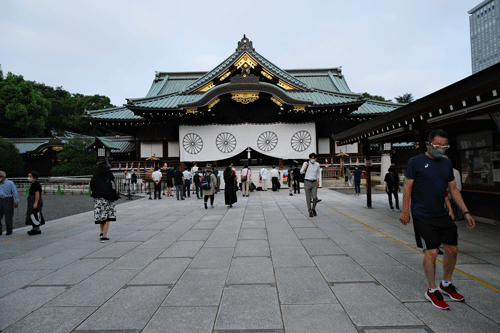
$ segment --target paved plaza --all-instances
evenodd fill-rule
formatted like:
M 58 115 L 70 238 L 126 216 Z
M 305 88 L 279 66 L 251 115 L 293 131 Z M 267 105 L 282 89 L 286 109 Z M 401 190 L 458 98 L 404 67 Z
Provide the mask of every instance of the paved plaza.
M 7 332 L 240 332 L 314 332 L 417 333 L 500 332 L 500 228 L 480 222 L 474 230 L 467 230 L 464 222 L 459 222 L 459 257 L 454 282 L 466 299 L 465 303 L 448 301 L 452 310 L 444 311 L 434 307 L 423 297 L 427 284 L 422 268 L 423 253 L 416 251 L 412 225 L 402 226 L 398 219 L 400 213 L 389 211 L 385 193 L 373 195 L 373 209 L 366 208 L 366 197 L 347 195 L 321 188 L 318 192 L 323 201 L 317 207 L 318 216 L 309 219 L 303 194 L 289 197 L 287 189 L 279 192 L 253 192 L 248 199 L 240 196 L 234 208 L 228 209 L 223 202 L 223 194 L 217 194 L 214 208 L 204 209 L 202 201 L 192 197 L 182 202 L 167 197 L 155 202 L 146 198 L 118 204 L 117 222 L 112 222 L 108 236 L 112 241 L 99 243 L 99 227 L 94 224 L 92 211 L 51 221 L 43 227 L 41 236 L 26 236 L 27 227 L 15 229 L 12 236 L 0 236 L 0 332 Z M 441 278 L 442 264 L 437 262 L 437 279 Z

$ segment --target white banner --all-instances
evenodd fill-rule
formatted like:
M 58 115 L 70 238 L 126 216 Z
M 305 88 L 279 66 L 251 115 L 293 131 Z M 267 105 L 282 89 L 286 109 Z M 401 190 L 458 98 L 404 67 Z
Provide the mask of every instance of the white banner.
M 309 154 L 316 151 L 316 140 L 315 123 L 290 124 L 281 123 L 267 124 L 207 125 L 201 126 L 179 125 L 180 161 L 215 161 L 229 158 L 237 155 L 249 147 L 263 154 L 277 158 L 288 159 L 307 159 Z

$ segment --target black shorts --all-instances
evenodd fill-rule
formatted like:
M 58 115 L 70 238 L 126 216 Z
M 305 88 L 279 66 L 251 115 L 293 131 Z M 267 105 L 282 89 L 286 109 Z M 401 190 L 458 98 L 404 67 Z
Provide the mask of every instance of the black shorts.
M 458 238 L 457 227 L 456 225 L 449 215 L 438 217 L 432 217 L 413 215 L 413 222 L 417 246 L 424 250 L 429 249 L 437 249 L 441 244 L 458 245 Z
M 172 188 L 173 186 L 173 185 L 172 181 L 167 181 L 169 180 L 166 181 L 167 187 L 168 188 Z

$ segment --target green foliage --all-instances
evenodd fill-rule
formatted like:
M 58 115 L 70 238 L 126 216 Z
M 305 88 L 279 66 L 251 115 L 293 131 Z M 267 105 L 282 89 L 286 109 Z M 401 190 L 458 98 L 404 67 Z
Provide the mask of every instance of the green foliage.
M 412 93 L 406 93 L 401 96 L 395 97 L 395 100 L 399 103 L 411 103 L 414 99 Z
M 2 137 L 0 137 L 0 170 L 5 171 L 8 177 L 16 177 L 23 176 L 23 162 L 22 157 L 17 149 L 13 143 L 7 141 Z
M 51 108 L 51 104 L 39 91 L 35 90 L 32 83 L 24 80 L 23 76 L 19 75 L 15 75 L 9 72 L 4 80 L 0 81 L 0 122 L 2 125 L 0 128 L 0 135 L 14 137 L 38 137 L 44 134 L 46 127 L 46 122 Z
M 365 92 L 364 94 L 363 92 L 363 97 L 368 98 L 374 100 L 385 102 L 392 102 L 392 100 L 390 99 L 385 99 L 384 97 L 376 95 L 371 95 Z
M 1 67 L 1 64 L 0 66 L 0 81 L 3 81 L 4 79 L 3 75 L 3 71 Z
M 47 131 L 45 135 L 50 136 L 51 131 L 58 133 L 65 131 L 70 131 L 83 134 L 98 136 L 115 134 L 103 126 L 91 126 L 86 116 L 85 110 L 96 110 L 113 107 L 108 96 L 94 95 L 72 94 L 61 87 L 54 88 L 41 83 L 33 82 L 35 88 L 42 93 L 44 97 L 48 99 L 52 105 L 52 110 L 49 115 Z
M 59 164 L 52 169 L 51 173 L 55 176 L 69 176 L 88 175 L 92 174 L 95 167 L 96 157 L 96 151 L 85 148 L 93 142 L 93 138 L 89 138 L 77 136 L 65 143 L 63 150 L 57 154 Z

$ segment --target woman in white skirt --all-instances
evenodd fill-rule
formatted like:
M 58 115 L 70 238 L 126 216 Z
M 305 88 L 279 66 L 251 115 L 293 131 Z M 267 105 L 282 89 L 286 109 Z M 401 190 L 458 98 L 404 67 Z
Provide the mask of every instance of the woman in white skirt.
M 116 188 L 114 176 L 111 171 L 111 167 L 107 160 L 98 162 L 98 163 L 90 183 L 90 187 L 92 192 L 91 196 L 94 198 L 94 214 L 95 224 L 100 224 L 100 239 L 102 243 L 109 241 L 107 235 L 109 227 L 110 221 L 116 221 L 116 208 L 115 210 L 116 201 L 119 197 L 116 191 Z

